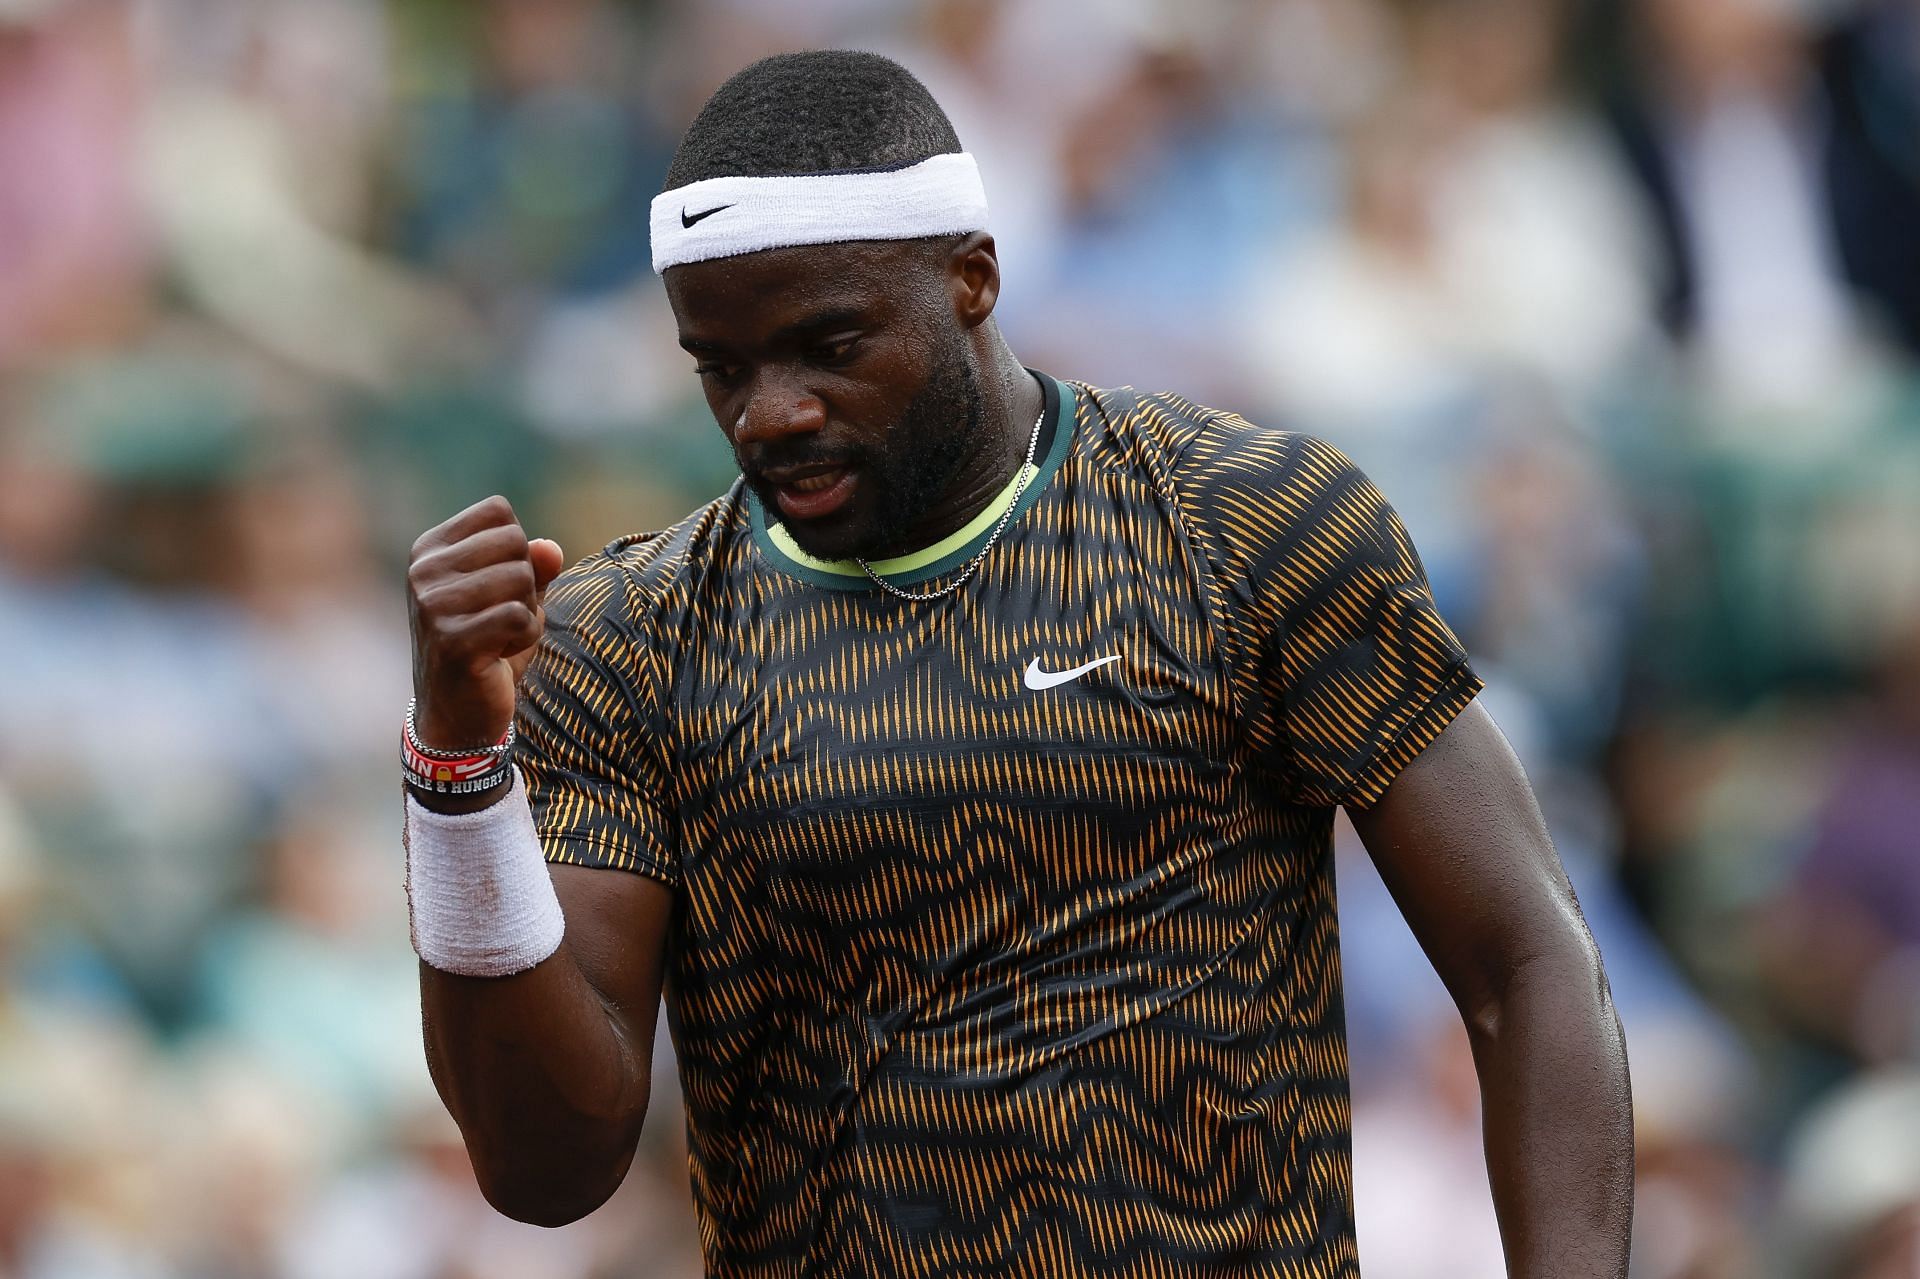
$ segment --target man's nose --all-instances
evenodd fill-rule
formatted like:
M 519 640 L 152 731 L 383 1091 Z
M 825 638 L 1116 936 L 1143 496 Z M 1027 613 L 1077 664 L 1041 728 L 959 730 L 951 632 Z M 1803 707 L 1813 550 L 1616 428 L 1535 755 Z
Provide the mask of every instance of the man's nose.
M 776 378 L 765 378 L 756 385 L 739 418 L 736 431 L 736 444 L 768 444 L 793 436 L 817 433 L 825 428 L 827 415 L 823 401 L 803 388 Z

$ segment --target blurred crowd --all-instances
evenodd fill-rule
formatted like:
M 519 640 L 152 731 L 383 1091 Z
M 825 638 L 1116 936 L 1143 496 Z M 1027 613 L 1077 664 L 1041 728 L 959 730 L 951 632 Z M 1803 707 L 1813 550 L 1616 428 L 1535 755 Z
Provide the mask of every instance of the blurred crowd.
M 734 474 L 648 267 L 646 212 L 684 122 L 732 69 L 779 48 L 853 44 L 896 55 L 929 83 L 983 167 L 1006 276 L 1000 319 L 1023 359 L 1060 376 L 1170 390 L 1338 442 L 1394 499 L 1532 777 L 1608 964 L 1632 1055 L 1639 1157 L 1635 1279 L 1909 1279 L 1920 1272 L 1920 1 L 1869 0 L 0 0 L 0 1279 L 674 1279 L 699 1273 L 669 1051 L 635 1174 L 607 1208 L 560 1232 L 516 1226 L 487 1209 L 424 1072 L 401 888 L 394 736 L 410 683 L 399 567 L 415 533 L 495 490 L 574 557 L 716 495 Z M 1465 1032 L 1363 854 L 1348 837 L 1339 855 L 1362 1260 L 1371 1279 L 1474 1279 L 1501 1274 Z

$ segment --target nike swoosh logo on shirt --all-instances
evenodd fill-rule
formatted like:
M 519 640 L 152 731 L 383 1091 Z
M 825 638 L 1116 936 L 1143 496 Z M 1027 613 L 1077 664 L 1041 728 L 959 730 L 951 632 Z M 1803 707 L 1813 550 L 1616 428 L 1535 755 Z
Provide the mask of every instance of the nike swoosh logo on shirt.
M 712 208 L 696 214 L 689 215 L 683 206 L 681 217 L 683 228 L 690 228 L 697 223 L 710 216 L 725 209 L 733 207 L 732 203 Z
M 1109 663 L 1120 661 L 1120 655 L 1116 654 L 1102 658 L 1059 672 L 1047 672 L 1042 670 L 1037 658 L 1030 661 L 1024 672 L 1024 682 L 1027 689 L 1044 690 L 1073 680 Z

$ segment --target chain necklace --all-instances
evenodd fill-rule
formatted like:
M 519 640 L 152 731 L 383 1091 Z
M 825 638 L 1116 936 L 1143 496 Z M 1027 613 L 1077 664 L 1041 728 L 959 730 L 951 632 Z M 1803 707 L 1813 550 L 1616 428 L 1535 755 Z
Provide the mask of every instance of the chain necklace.
M 1045 414 L 1044 405 L 1033 426 L 1027 452 L 1013 496 L 997 522 L 992 534 L 983 546 L 968 562 L 958 577 L 944 587 L 930 592 L 911 592 L 896 586 L 875 572 L 865 558 L 856 557 L 856 561 L 870 579 L 891 595 L 906 600 L 920 602 L 935 600 L 955 591 L 968 580 L 997 542 L 1018 506 L 1030 480 L 1038 441 Z

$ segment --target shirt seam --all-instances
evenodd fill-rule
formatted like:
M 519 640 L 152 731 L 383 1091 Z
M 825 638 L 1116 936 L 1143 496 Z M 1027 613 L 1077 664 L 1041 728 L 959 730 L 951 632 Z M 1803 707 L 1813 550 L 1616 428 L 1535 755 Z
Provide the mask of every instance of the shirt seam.
M 1204 431 L 1217 427 L 1227 413 L 1210 409 L 1198 424 L 1198 430 L 1184 448 L 1166 450 L 1163 473 L 1167 497 L 1180 522 L 1181 533 L 1194 552 L 1199 571 L 1205 575 L 1208 596 L 1205 609 L 1207 629 L 1227 675 L 1228 699 L 1235 722 L 1244 724 L 1250 712 L 1242 682 L 1251 654 L 1243 654 L 1233 641 L 1227 616 L 1228 606 L 1224 584 L 1213 559 L 1220 553 L 1196 508 L 1196 497 L 1179 484 L 1178 470 L 1186 452 Z

